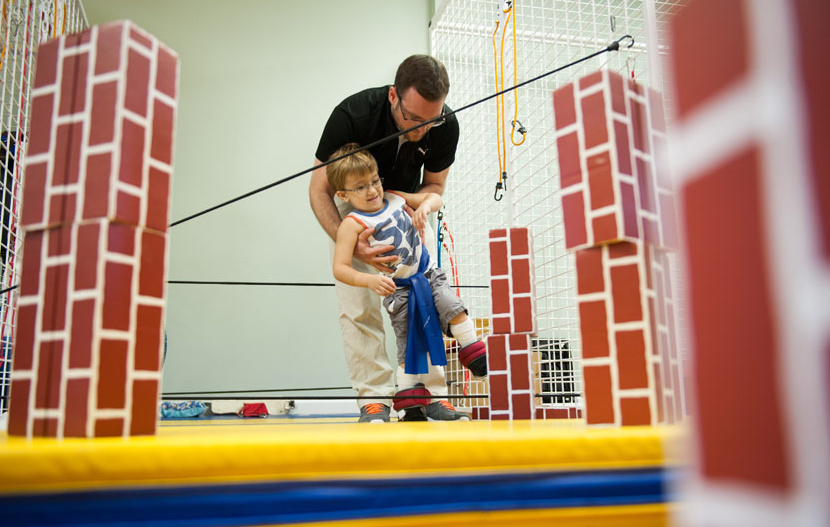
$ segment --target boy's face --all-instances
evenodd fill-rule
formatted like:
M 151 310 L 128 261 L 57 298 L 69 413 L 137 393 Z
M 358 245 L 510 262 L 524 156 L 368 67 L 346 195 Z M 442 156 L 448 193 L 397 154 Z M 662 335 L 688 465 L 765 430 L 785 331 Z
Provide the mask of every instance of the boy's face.
M 345 179 L 344 188 L 337 191 L 337 195 L 343 200 L 352 204 L 355 209 L 362 212 L 377 212 L 383 208 L 383 188 L 379 177 L 377 171 L 373 171 L 360 174 L 349 174 Z

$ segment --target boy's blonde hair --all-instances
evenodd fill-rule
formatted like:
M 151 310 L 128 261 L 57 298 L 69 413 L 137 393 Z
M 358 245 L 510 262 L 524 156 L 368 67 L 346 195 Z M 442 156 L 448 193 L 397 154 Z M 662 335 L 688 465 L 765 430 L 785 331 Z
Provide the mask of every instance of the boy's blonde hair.
M 344 189 L 345 182 L 347 177 L 352 174 L 356 174 L 360 175 L 368 173 L 373 173 L 377 171 L 377 162 L 368 150 L 363 150 L 347 156 L 326 166 L 327 180 L 332 189 L 336 191 Z M 348 143 L 337 150 L 331 155 L 329 159 L 334 159 L 350 153 L 360 147 L 357 143 Z

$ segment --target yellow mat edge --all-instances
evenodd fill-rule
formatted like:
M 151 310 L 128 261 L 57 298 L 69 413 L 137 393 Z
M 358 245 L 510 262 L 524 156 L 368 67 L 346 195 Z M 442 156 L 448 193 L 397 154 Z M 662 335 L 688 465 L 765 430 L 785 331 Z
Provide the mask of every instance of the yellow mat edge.
M 667 458 L 665 445 L 682 437 L 679 427 L 565 428 L 540 424 L 460 423 L 405 423 L 392 426 L 352 425 L 291 426 L 278 432 L 255 427 L 217 433 L 209 428 L 197 435 L 189 433 L 131 439 L 33 439 L 7 438 L 0 442 L 0 494 L 9 494 L 136 486 L 212 484 L 301 479 L 332 479 L 421 475 L 437 473 L 482 473 L 551 470 L 594 470 L 675 465 L 679 461 Z M 372 458 L 372 470 L 367 470 L 366 458 Z
M 505 525 L 520 525 L 524 527 L 548 527 L 553 524 L 559 527 L 666 527 L 669 523 L 669 518 L 676 508 L 673 504 L 660 503 L 622 506 L 611 506 L 501 511 L 488 511 L 412 516 L 376 518 L 341 521 L 294 524 L 281 524 L 280 527 L 386 527 L 392 523 L 397 527 L 421 527 L 425 525 L 440 525 L 446 527 L 501 527 Z M 264 525 L 260 527 L 278 527 L 275 525 Z

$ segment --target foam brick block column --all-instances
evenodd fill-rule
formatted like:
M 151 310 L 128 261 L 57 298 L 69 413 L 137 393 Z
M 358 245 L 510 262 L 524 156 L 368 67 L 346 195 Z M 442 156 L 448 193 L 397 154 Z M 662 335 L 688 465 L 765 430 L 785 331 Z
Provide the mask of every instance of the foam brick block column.
M 820 0 L 693 0 L 669 22 L 677 119 L 672 132 L 672 169 L 680 184 L 690 297 L 690 339 L 694 347 L 691 374 L 694 417 L 690 442 L 696 454 L 684 497 L 684 525 L 714 527 L 830 525 L 830 247 L 830 75 L 830 35 L 825 28 L 830 16 L 830 3 Z M 699 30 L 705 23 L 712 38 L 699 42 Z M 775 41 L 774 53 L 765 47 Z
M 537 327 L 535 281 L 532 238 L 529 229 L 525 228 L 493 229 L 489 233 L 492 315 L 493 319 L 491 331 L 493 334 L 536 333 Z
M 665 122 L 660 94 L 603 69 L 556 90 L 553 97 L 565 234 L 565 248 L 576 250 L 624 240 L 642 240 L 661 248 L 676 248 L 673 195 L 666 167 Z
M 532 346 L 529 334 L 513 334 L 509 335 L 491 335 L 487 336 L 489 400 L 489 419 L 496 420 L 531 419 L 535 417 L 533 364 L 531 358 Z
M 10 405 L 9 434 L 20 436 L 85 437 L 144 435 L 155 433 L 159 393 L 167 271 L 168 233 L 174 127 L 178 81 L 178 56 L 131 22 L 116 22 L 46 42 L 39 47 L 32 96 L 31 129 L 26 162 L 21 223 L 25 232 Z
M 528 228 L 511 228 L 490 230 L 490 261 L 492 318 L 492 333 L 487 339 L 488 357 L 489 413 L 490 420 L 513 419 L 535 419 L 534 377 L 530 334 L 535 334 L 537 326 L 534 265 L 532 236 Z
M 556 90 L 553 97 L 561 183 L 566 247 L 575 253 L 582 346 L 586 420 L 589 424 L 650 425 L 678 420 L 682 412 L 682 390 L 675 324 L 675 308 L 670 285 L 671 271 L 666 251 L 676 247 L 673 198 L 667 172 L 665 125 L 660 95 L 605 69 Z
M 576 251 L 577 293 L 583 350 L 582 358 L 585 393 L 586 419 L 589 424 L 647 425 L 657 422 L 672 422 L 680 412 L 680 398 L 673 395 L 681 391 L 679 369 L 671 365 L 677 362 L 677 346 L 669 346 L 669 327 L 658 320 L 657 311 L 665 312 L 665 287 L 653 282 L 653 249 L 645 242 L 622 242 Z M 658 353 L 660 339 L 674 357 Z

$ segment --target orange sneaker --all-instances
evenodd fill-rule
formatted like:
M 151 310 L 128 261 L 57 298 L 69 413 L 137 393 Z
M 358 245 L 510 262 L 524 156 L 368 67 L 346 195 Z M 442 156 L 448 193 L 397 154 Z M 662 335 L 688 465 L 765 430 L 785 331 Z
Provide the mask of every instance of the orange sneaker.
M 450 421 L 463 420 L 470 421 L 469 417 L 466 413 L 457 411 L 447 400 L 439 400 L 426 406 L 426 415 L 429 421 Z
M 390 421 L 390 407 L 381 403 L 371 403 L 363 406 L 362 405 L 360 417 L 358 421 L 359 422 L 382 423 Z

